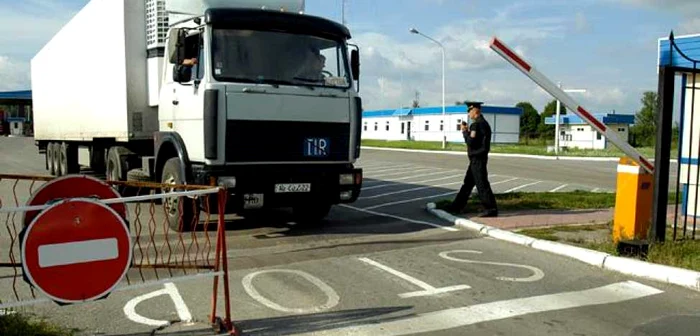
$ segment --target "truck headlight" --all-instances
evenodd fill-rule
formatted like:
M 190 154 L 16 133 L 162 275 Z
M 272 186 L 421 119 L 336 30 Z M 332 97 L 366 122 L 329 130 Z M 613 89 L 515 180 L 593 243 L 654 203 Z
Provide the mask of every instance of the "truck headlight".
M 339 181 L 340 185 L 353 185 L 354 183 L 354 175 L 352 174 L 343 174 L 339 175 Z
M 350 200 L 352 197 L 353 196 L 351 191 L 344 191 L 340 193 L 340 199 L 344 201 Z
M 218 180 L 218 185 L 225 188 L 232 189 L 236 187 L 236 178 L 234 177 L 219 177 Z

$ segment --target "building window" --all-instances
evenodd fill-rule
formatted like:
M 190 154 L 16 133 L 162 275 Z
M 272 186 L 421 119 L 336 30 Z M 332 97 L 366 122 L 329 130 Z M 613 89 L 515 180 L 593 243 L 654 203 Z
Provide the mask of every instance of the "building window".
M 389 131 L 390 126 L 390 122 L 388 120 L 386 123 L 385 130 L 388 131 Z
M 424 130 L 427 131 L 429 131 L 429 121 L 426 120 L 425 122 L 425 126 Z
M 625 132 L 625 128 L 618 128 L 618 132 Z
M 364 131 L 367 131 L 367 124 L 365 121 L 364 126 Z
M 441 121 L 440 124 L 440 131 L 443 131 L 444 129 L 444 121 Z
M 375 122 L 374 127 L 374 131 L 378 131 L 378 122 Z
M 401 123 L 401 134 L 405 134 L 405 123 Z
M 577 131 L 582 132 L 584 131 L 584 128 L 577 128 Z
M 596 131 L 597 135 L 597 140 L 601 140 L 602 138 L 602 137 L 601 133 L 597 132 Z

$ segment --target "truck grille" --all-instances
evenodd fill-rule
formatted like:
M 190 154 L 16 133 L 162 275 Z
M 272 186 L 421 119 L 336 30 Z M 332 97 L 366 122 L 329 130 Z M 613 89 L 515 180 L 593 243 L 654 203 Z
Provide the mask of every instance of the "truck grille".
M 283 121 L 228 120 L 226 130 L 226 162 L 293 162 L 308 161 L 312 162 L 335 161 L 349 161 L 350 123 L 307 122 Z

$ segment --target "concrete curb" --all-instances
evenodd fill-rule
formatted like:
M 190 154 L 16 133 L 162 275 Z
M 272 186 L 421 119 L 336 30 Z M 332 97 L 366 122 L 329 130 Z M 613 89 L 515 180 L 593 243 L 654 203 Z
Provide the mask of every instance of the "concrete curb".
M 700 291 L 700 272 L 679 268 L 656 264 L 634 259 L 614 256 L 606 253 L 550 241 L 537 239 L 509 231 L 488 226 L 467 219 L 454 216 L 442 210 L 437 209 L 435 203 L 429 203 L 426 207 L 428 212 L 442 219 L 468 229 L 473 230 L 496 239 L 502 240 L 539 250 L 571 258 L 603 269 L 659 282 L 681 286 L 696 291 Z
M 589 157 L 567 156 L 545 156 L 541 155 L 519 154 L 497 153 L 490 152 L 488 157 L 500 157 L 523 158 L 554 161 L 558 160 L 567 161 L 578 161 L 601 162 L 618 162 L 620 157 Z M 465 156 L 467 152 L 453 151 L 431 150 L 419 150 L 411 149 L 393 148 L 361 146 L 362 149 L 390 151 L 400 152 L 421 153 L 451 155 Z M 673 159 L 669 162 L 676 162 L 678 161 Z M 650 161 L 654 161 L 652 158 Z

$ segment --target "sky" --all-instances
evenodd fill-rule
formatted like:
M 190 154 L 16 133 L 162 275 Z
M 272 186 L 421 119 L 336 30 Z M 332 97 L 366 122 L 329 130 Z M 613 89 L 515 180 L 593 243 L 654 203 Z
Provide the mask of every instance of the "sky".
M 667 36 L 673 30 L 676 35 L 700 33 L 700 0 L 377 0 L 346 0 L 345 21 L 353 36 L 351 42 L 360 46 L 361 62 L 361 94 L 366 109 L 389 109 L 409 105 L 418 92 L 420 106 L 437 106 L 441 105 L 442 71 L 441 52 L 439 46 L 422 36 L 408 33 L 412 27 L 442 43 L 445 48 L 446 104 L 451 105 L 457 101 L 472 100 L 482 101 L 488 105 L 512 106 L 521 101 L 529 101 L 539 112 L 553 98 L 488 47 L 491 38 L 496 36 L 523 55 L 526 60 L 555 82 L 561 81 L 564 88 L 585 88 L 587 93 L 571 93 L 572 97 L 588 109 L 597 112 L 635 113 L 640 107 L 640 99 L 644 91 L 657 91 L 657 50 L 658 38 Z M 29 61 L 41 48 L 89 0 L 0 0 L 0 91 L 31 89 Z M 342 22 L 342 0 L 306 0 L 306 13 Z

